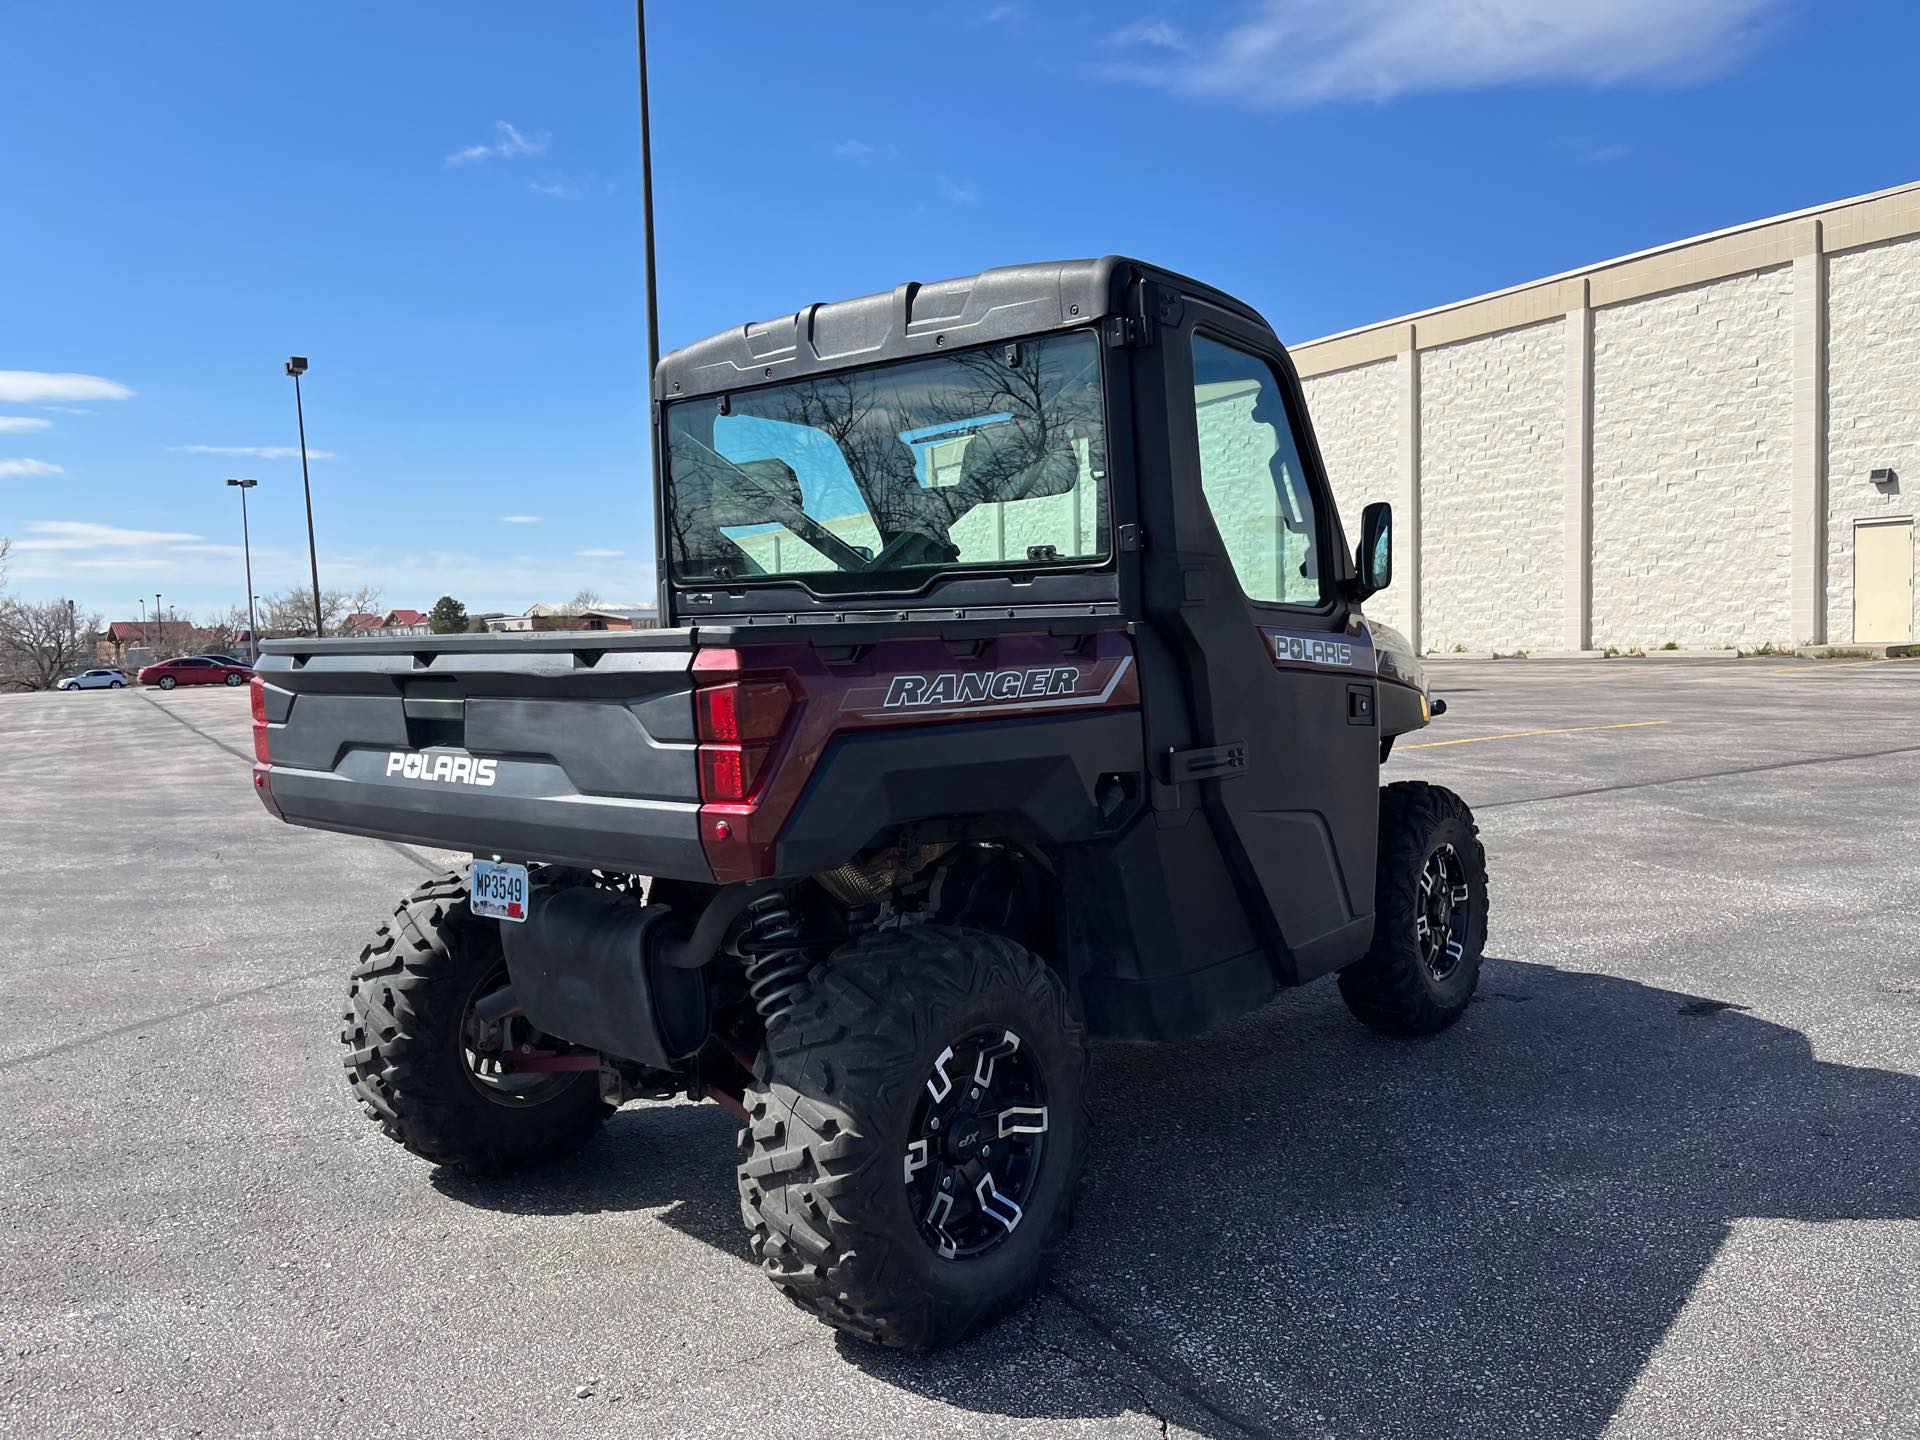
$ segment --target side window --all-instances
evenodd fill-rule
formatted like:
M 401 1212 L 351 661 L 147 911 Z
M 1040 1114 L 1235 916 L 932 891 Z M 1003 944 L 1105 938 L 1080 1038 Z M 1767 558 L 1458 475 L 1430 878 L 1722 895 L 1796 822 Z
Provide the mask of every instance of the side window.
M 1210 511 L 1243 591 L 1251 601 L 1317 607 L 1327 596 L 1319 562 L 1322 521 L 1300 460 L 1280 384 L 1266 360 L 1197 334 L 1193 340 L 1195 402 L 1202 487 Z

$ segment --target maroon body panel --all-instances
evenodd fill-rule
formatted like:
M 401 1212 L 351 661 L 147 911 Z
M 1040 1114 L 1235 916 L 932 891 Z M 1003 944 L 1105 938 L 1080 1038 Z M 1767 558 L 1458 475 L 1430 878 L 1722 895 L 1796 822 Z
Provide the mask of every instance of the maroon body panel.
M 822 649 L 800 642 L 701 650 L 694 662 L 696 684 L 770 680 L 786 685 L 794 700 L 781 735 L 759 766 L 745 802 L 703 802 L 700 835 L 716 881 L 726 883 L 769 877 L 774 873 L 774 845 L 822 755 L 834 738 L 849 732 L 907 726 L 957 725 L 987 720 L 1139 706 L 1139 686 L 1131 637 L 1118 628 L 1077 636 L 1017 632 L 960 647 L 932 637 L 887 639 L 867 645 Z

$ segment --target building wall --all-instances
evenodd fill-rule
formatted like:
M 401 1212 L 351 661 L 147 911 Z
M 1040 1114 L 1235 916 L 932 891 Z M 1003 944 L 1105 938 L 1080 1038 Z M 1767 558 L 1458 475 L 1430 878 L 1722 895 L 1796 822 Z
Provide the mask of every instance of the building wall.
M 1788 645 L 1853 641 L 1855 520 L 1920 516 L 1920 182 L 1714 233 L 1291 348 L 1343 513 L 1379 497 L 1396 505 L 1395 588 L 1371 603 L 1429 651 Z M 1899 481 L 1875 487 L 1868 472 L 1889 466 Z
M 1554 321 L 1430 350 L 1420 356 L 1420 456 L 1425 645 L 1443 651 L 1457 644 L 1502 650 L 1553 648 L 1559 642 L 1562 600 L 1560 457 L 1565 437 L 1563 382 L 1566 321 Z
M 1829 497 L 1826 543 L 1829 633 L 1837 641 L 1852 640 L 1854 584 L 1852 553 L 1854 520 L 1920 514 L 1920 239 L 1907 239 L 1830 257 L 1827 274 L 1828 354 L 1827 476 Z M 1869 482 L 1869 471 L 1890 466 L 1900 478 L 1890 491 Z M 1920 613 L 1915 616 L 1915 634 L 1920 636 Z
M 1350 546 L 1358 542 L 1360 514 L 1368 502 L 1394 500 L 1398 460 L 1396 415 L 1400 392 L 1397 360 L 1383 360 L 1304 380 L 1310 416 Z M 1368 615 L 1404 631 L 1409 626 L 1409 587 L 1398 583 L 1365 603 Z M 1406 571 L 1405 537 L 1411 533 L 1403 523 L 1397 526 L 1394 561 L 1396 571 Z
M 1769 641 L 1784 645 L 1811 637 L 1793 636 L 1786 576 L 1790 560 L 1790 454 L 1792 442 L 1792 269 L 1784 266 L 1599 310 L 1593 318 L 1592 555 L 1592 641 L 1597 647 L 1653 647 L 1673 640 L 1690 649 Z

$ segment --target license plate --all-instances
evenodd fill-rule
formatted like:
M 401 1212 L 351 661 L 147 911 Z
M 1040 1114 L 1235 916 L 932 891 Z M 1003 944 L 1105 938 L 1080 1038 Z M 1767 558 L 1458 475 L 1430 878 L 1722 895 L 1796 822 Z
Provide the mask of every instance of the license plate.
M 470 884 L 471 906 L 474 915 L 524 923 L 529 890 L 528 871 L 525 865 L 505 862 L 474 861 Z

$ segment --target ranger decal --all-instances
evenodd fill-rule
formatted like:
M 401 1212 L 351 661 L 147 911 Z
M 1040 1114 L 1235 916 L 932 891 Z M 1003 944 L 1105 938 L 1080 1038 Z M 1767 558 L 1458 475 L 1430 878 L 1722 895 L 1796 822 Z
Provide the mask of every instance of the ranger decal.
M 932 675 L 904 674 L 892 677 L 883 704 L 886 709 L 918 708 L 997 701 L 1014 701 L 1074 695 L 1081 675 L 1077 668 L 1064 666 L 1017 670 L 950 672 Z

